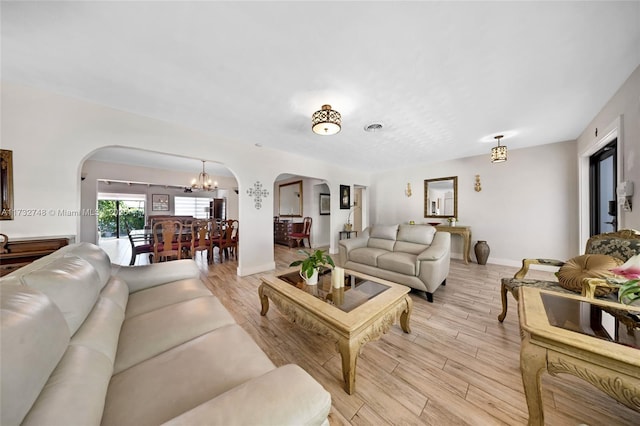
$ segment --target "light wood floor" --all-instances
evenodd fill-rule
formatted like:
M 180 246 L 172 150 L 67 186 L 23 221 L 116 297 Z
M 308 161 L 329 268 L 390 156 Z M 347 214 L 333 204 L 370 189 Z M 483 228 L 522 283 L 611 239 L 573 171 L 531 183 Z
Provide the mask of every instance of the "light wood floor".
M 520 335 L 515 301 L 509 295 L 510 309 L 504 324 L 499 323 L 496 318 L 501 309 L 499 294 L 500 277 L 512 276 L 517 269 L 494 265 L 467 264 L 453 259 L 446 287 L 441 287 L 434 295 L 434 303 L 429 303 L 413 293 L 414 308 L 411 320 L 412 334 L 404 334 L 397 325 L 380 340 L 365 345 L 358 361 L 355 394 L 350 396 L 342 389 L 340 357 L 330 339 L 302 329 L 284 318 L 274 305 L 265 317 L 260 316 L 260 305 L 257 294 L 260 274 L 244 277 L 236 276 L 237 261 L 217 261 L 209 267 L 203 259 L 197 259 L 207 285 L 277 366 L 294 362 L 306 370 L 332 394 L 331 425 L 523 425 L 527 423 L 527 410 L 519 370 Z M 568 375 L 550 376 L 546 372 L 542 378 L 546 425 L 640 425 L 640 414 L 625 407 L 587 383 Z M 114 263 L 129 264 L 130 254 L 127 240 L 101 244 L 109 253 Z M 275 246 L 276 269 L 283 269 L 298 256 L 295 249 Z M 533 276 L 549 277 L 549 273 L 533 270 Z M 138 256 L 138 263 L 146 263 L 145 256 Z

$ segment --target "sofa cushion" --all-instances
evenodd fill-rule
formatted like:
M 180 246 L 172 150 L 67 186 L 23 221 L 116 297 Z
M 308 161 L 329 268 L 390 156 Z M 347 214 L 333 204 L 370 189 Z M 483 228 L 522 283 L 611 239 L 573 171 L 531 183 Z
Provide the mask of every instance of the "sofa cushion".
M 391 252 L 378 257 L 378 267 L 387 270 L 407 275 L 415 276 L 417 272 L 416 269 L 416 255 L 403 252 Z
M 20 424 L 37 398 L 52 372 L 64 354 L 70 338 L 70 333 L 62 313 L 52 301 L 41 292 L 23 285 L 1 285 L 0 290 L 0 299 L 2 331 L 0 335 L 0 345 L 2 352 L 0 359 L 0 405 L 0 424 L 7 425 Z
M 82 258 L 91 264 L 96 270 L 100 278 L 101 288 L 108 282 L 111 276 L 111 262 L 109 257 L 106 252 L 96 245 L 84 242 L 67 246 L 68 248 L 65 252 L 65 257 L 70 256 L 76 256 Z
M 117 350 L 120 331 L 125 318 L 124 309 L 113 300 L 108 297 L 104 297 L 101 295 L 90 313 L 82 325 L 74 335 L 71 340 L 70 345 L 84 346 L 92 349 L 100 353 L 113 364 L 115 360 Z M 112 285 L 117 285 L 117 280 Z
M 375 238 L 382 239 L 391 240 L 395 241 L 397 236 L 398 230 L 398 225 L 373 225 L 370 230 L 370 238 Z
M 100 352 L 85 346 L 71 345 L 51 375 L 40 395 L 22 424 L 23 426 L 34 425 L 96 425 L 100 424 L 105 402 L 106 394 L 113 370 L 113 363 Z
M 374 248 L 381 249 L 387 251 L 393 251 L 393 249 L 395 244 L 395 240 L 391 240 L 376 238 L 369 238 L 367 245 L 370 248 Z
M 113 376 L 108 390 L 102 424 L 104 426 L 113 425 L 124 426 L 131 425 L 140 426 L 161 424 L 239 385 L 274 369 L 274 365 L 245 331 L 237 323 L 217 329 L 164 352 L 155 357 Z M 241 410 L 254 409 L 249 406 L 235 408 Z M 290 401 L 295 404 L 295 398 Z
M 349 252 L 349 260 L 355 262 L 360 263 L 371 266 L 378 266 L 377 261 L 378 257 L 384 254 L 389 253 L 389 250 L 379 249 L 381 248 L 364 247 L 366 248 L 361 248 L 355 249 Z
M 223 326 L 235 323 L 233 318 L 216 297 L 211 295 L 169 305 L 128 319 L 122 326 L 114 370 L 117 373 L 181 344 Z
M 63 314 L 68 325 L 71 334 L 75 333 L 92 309 L 99 295 L 102 284 L 97 271 L 90 263 L 79 257 L 72 256 L 59 258 L 48 264 L 46 268 L 30 272 L 22 277 L 23 283 L 44 293 L 55 303 Z
M 185 279 L 139 291 L 130 295 L 126 315 L 127 319 L 165 306 L 199 297 L 212 295 L 211 291 L 197 278 Z
M 163 426 L 185 426 L 209 424 L 214 425 L 229 425 L 233 424 L 254 425 L 314 425 L 325 424 L 331 407 L 331 395 L 322 388 L 323 387 L 297 365 L 288 364 L 244 383 L 167 422 Z M 238 410 L 239 404 L 252 408 L 248 410 Z M 295 395 L 295 404 L 291 404 L 291 395 Z M 274 411 L 273 406 L 281 407 Z
M 393 251 L 398 252 L 402 252 L 409 253 L 415 255 L 419 254 L 429 247 L 428 245 L 418 244 L 409 242 L 401 241 L 397 241 L 394 247 Z
M 401 241 L 423 245 L 430 245 L 432 242 L 436 231 L 435 227 L 428 225 L 408 225 L 404 224 L 399 226 L 397 240 L 397 241 Z

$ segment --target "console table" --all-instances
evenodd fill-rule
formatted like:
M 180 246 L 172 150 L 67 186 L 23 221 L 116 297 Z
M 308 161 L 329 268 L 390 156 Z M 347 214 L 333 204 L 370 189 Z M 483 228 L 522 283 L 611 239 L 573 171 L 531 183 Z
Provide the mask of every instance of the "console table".
M 60 248 L 69 244 L 69 238 L 63 237 L 29 239 L 9 240 L 5 234 L 0 234 L 0 277 L 8 274 L 21 267 L 26 265 L 59 249 Z
M 541 375 L 544 370 L 554 376 L 560 373 L 570 374 L 588 382 L 631 409 L 640 412 L 640 336 L 640 329 L 629 326 L 617 316 L 625 314 L 629 320 L 640 317 L 640 309 L 611 302 L 523 286 L 519 291 L 519 317 L 522 341 L 520 357 L 520 367 L 529 414 L 529 425 L 544 425 L 544 418 L 541 391 Z M 612 322 L 601 321 L 603 313 L 613 309 L 617 312 Z M 587 332 L 600 336 L 595 337 Z
M 470 261 L 471 232 L 471 226 L 457 226 L 437 225 L 436 228 L 437 231 L 443 231 L 448 232 L 454 235 L 460 235 L 463 239 L 464 243 L 463 254 L 463 259 L 467 265 Z

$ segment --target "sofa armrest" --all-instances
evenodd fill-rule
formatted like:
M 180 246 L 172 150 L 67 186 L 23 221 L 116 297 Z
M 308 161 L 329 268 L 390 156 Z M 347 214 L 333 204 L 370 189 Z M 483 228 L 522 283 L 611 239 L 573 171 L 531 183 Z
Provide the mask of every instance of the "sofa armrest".
M 348 260 L 348 253 L 352 250 L 358 248 L 366 247 L 369 239 L 367 235 L 367 237 L 361 237 L 350 239 L 346 239 L 340 240 L 338 245 L 339 251 L 339 263 L 342 267 Z
M 320 425 L 326 422 L 331 405 L 331 395 L 317 382 L 298 365 L 290 364 L 278 368 L 242 384 L 172 419 L 164 424 L 173 426 L 182 425 L 188 426 L 209 424 L 226 425 Z
M 188 259 L 137 266 L 122 266 L 113 268 L 113 275 L 121 279 L 126 282 L 129 288 L 129 292 L 132 293 L 148 288 L 183 279 L 196 278 L 200 277 L 200 271 L 195 261 Z
M 450 233 L 446 232 L 436 232 L 433 240 L 430 246 L 418 255 L 417 258 L 418 261 L 430 261 L 437 260 L 441 258 L 447 254 L 450 250 Z

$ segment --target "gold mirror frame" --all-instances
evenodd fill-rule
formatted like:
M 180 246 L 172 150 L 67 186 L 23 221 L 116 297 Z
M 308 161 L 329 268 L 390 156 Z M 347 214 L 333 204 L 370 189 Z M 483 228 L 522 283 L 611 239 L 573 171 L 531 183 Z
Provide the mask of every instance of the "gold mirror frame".
M 446 177 L 424 180 L 424 218 L 456 218 L 458 214 L 457 180 L 457 176 Z M 448 191 L 452 191 L 452 197 L 447 197 Z M 449 200 L 454 204 L 449 206 Z
M 13 179 L 12 151 L 2 149 L 0 152 L 0 160 L 1 165 L 0 170 L 0 203 L 2 211 L 0 213 L 0 220 L 14 220 Z
M 303 192 L 302 181 L 297 181 L 279 185 L 279 216 L 284 217 L 302 217 L 303 205 Z

